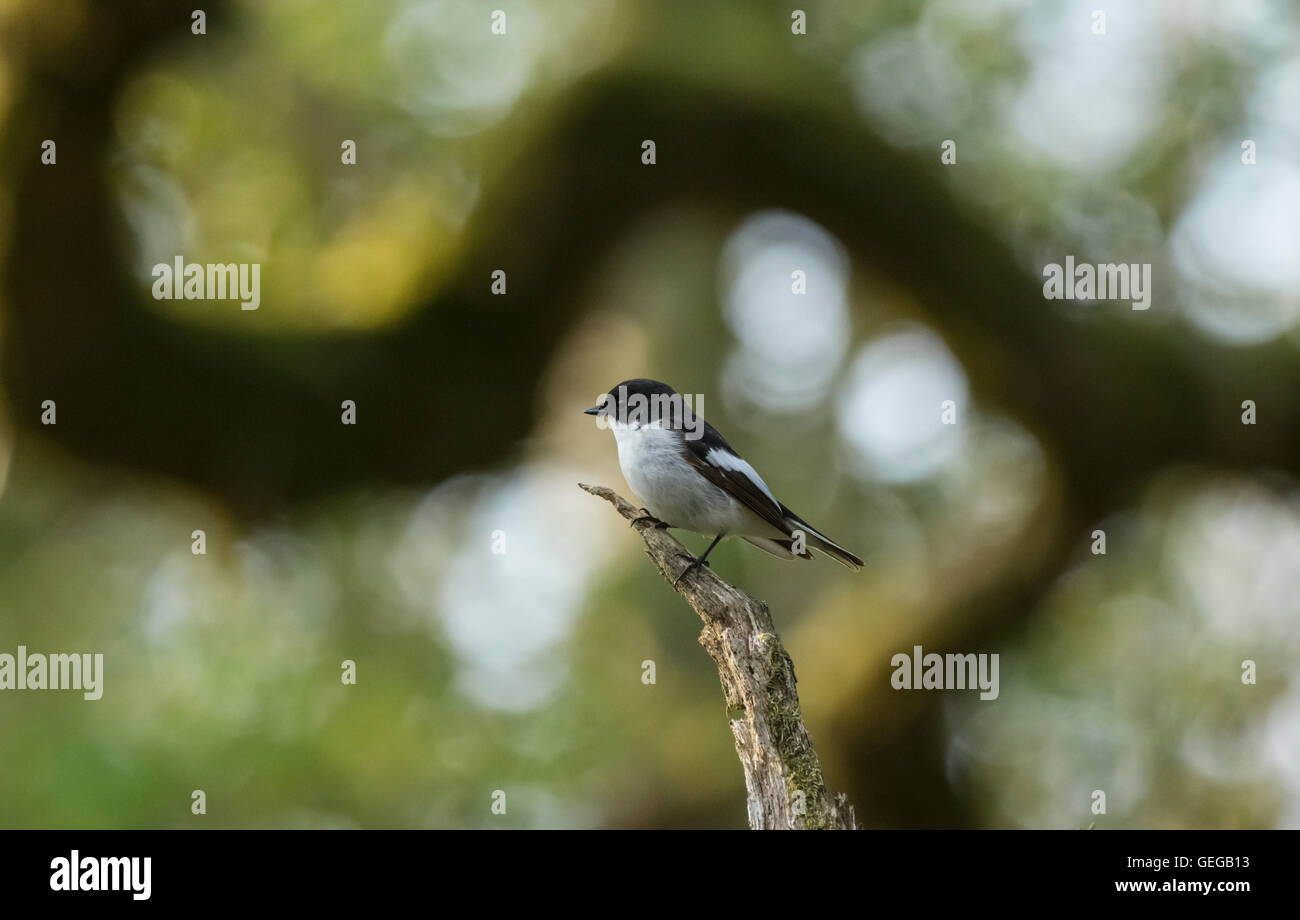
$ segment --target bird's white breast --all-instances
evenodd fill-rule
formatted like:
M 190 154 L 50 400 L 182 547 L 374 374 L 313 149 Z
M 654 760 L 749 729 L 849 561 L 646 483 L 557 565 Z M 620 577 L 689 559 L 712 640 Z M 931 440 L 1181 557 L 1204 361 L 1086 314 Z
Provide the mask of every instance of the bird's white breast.
M 739 502 L 703 477 L 683 457 L 679 434 L 655 425 L 634 427 L 611 421 L 610 425 L 616 437 L 620 466 L 628 484 L 650 513 L 671 526 L 703 533 L 764 534 L 771 530 Z

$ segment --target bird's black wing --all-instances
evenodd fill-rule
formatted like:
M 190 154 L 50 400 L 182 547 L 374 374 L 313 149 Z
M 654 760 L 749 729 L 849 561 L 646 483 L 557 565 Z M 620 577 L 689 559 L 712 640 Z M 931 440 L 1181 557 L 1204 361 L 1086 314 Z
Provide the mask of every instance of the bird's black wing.
M 726 492 L 766 522 L 787 535 L 791 535 L 791 528 L 786 519 L 781 505 L 767 492 L 751 466 L 739 456 L 711 425 L 705 422 L 702 437 L 693 440 L 685 436 L 682 441 L 683 454 L 688 463 L 708 480 Z

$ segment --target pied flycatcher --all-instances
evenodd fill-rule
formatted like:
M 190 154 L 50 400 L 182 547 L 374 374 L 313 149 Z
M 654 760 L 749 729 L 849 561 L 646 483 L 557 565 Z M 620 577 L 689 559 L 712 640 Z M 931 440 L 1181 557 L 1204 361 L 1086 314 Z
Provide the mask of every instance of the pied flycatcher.
M 703 555 L 678 577 L 705 563 L 710 552 L 725 536 L 736 535 L 780 559 L 811 558 L 810 549 L 815 549 L 857 571 L 863 564 L 862 560 L 821 533 L 777 500 L 754 468 L 734 451 L 721 434 L 693 411 L 687 401 L 666 384 L 648 379 L 631 379 L 618 384 L 593 407 L 585 411 L 613 430 L 617 442 L 620 466 L 627 483 L 644 503 L 643 510 L 665 527 L 717 535 Z

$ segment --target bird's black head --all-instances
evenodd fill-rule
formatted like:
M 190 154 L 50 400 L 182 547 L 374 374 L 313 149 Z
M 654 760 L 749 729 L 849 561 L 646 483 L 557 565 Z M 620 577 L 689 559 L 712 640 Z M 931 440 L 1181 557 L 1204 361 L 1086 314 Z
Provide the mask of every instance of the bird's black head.
M 634 378 L 621 382 L 604 395 L 595 405 L 584 413 L 638 427 L 660 421 L 668 427 L 681 427 L 692 422 L 689 408 L 673 388 L 662 382 L 646 378 Z

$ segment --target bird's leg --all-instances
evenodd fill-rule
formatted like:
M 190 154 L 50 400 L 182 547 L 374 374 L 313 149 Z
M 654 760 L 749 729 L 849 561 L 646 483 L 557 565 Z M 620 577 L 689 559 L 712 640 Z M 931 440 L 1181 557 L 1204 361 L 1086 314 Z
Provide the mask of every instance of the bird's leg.
M 630 520 L 629 526 L 635 526 L 636 523 L 647 520 L 653 522 L 655 526 L 662 529 L 668 526 L 666 523 L 658 519 L 649 512 L 647 508 L 642 507 L 640 510 L 642 514 Z
M 678 577 L 673 583 L 674 587 L 690 572 L 699 566 L 707 566 L 707 557 L 725 535 L 725 533 L 719 533 L 701 557 L 693 561 Z

